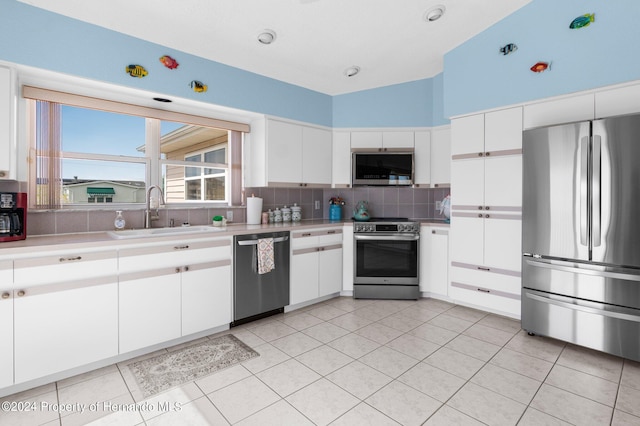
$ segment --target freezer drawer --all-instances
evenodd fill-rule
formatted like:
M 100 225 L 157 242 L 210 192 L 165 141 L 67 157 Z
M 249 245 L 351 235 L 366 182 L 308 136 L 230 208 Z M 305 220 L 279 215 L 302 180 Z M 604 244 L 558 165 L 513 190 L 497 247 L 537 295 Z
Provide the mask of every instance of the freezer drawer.
M 522 269 L 522 287 L 535 290 L 604 303 L 640 309 L 640 270 L 566 261 L 547 259 L 535 259 L 524 255 Z
M 585 301 L 523 288 L 522 297 L 522 328 L 529 332 L 562 340 L 640 362 L 640 310 L 619 307 Z

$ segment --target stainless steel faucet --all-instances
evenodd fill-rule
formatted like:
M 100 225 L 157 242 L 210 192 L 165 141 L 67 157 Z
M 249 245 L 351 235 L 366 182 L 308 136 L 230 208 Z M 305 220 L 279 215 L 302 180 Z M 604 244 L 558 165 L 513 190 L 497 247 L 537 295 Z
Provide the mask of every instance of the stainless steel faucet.
M 159 203 L 165 204 L 163 191 L 158 185 L 152 185 L 147 188 L 146 195 L 146 200 L 145 221 L 144 225 L 145 229 L 151 228 L 151 222 L 159 219 L 159 215 L 157 207 L 155 210 L 155 214 L 152 215 L 151 211 L 150 202 L 151 198 L 150 197 L 151 192 L 154 188 L 157 189 L 160 194 L 160 198 Z

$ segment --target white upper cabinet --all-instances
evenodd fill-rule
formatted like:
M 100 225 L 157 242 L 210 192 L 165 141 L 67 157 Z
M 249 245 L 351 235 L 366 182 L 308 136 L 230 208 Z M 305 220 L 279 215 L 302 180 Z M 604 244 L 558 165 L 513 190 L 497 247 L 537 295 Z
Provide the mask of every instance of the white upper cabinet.
M 332 153 L 333 157 L 332 164 L 332 182 L 334 187 L 351 187 L 351 134 L 347 131 L 334 131 L 333 133 L 332 148 L 333 146 Z
M 522 108 L 518 107 L 492 112 L 485 114 L 485 132 L 484 145 L 485 156 L 496 151 L 501 151 L 518 150 L 522 148 L 522 128 L 523 116 Z
M 355 131 L 351 133 L 351 149 L 370 148 L 382 148 L 383 139 L 382 132 L 376 131 Z
M 327 186 L 331 185 L 332 175 L 332 139 L 331 132 L 326 130 L 309 127 L 303 127 L 302 130 L 302 178 L 300 182 L 306 185 L 311 184 Z
M 640 113 L 640 83 L 639 85 L 627 86 L 615 89 L 599 92 L 595 94 L 595 118 L 602 118 L 628 114 Z
M 435 188 L 440 187 L 449 187 L 451 182 L 451 129 L 447 127 L 433 129 L 431 135 L 431 165 L 430 169 L 431 179 L 431 186 Z
M 268 141 L 267 154 L 267 170 L 269 182 L 286 183 L 301 182 L 302 178 L 302 152 L 303 148 L 302 139 L 302 127 L 298 125 L 272 120 L 268 120 L 267 137 Z
M 267 143 L 266 170 L 268 186 L 330 186 L 332 174 L 332 141 L 331 132 L 327 130 L 274 120 L 267 120 Z
M 0 67 L 0 179 L 16 179 L 16 162 L 15 141 L 16 139 L 14 121 L 15 123 L 15 106 L 14 83 L 14 78 L 11 70 L 4 67 Z
M 484 114 L 463 117 L 452 120 L 451 129 L 451 140 L 452 138 L 451 154 L 454 158 L 459 155 L 484 153 Z
M 431 164 L 432 160 L 431 153 L 431 133 L 428 131 L 416 131 L 414 137 L 415 141 L 414 158 L 414 184 L 419 185 L 425 185 L 427 188 L 431 181 Z
M 524 106 L 524 115 L 523 128 L 527 129 L 565 123 L 582 121 L 594 119 L 595 101 L 595 95 L 592 93 L 577 96 L 532 104 Z
M 382 143 L 383 148 L 414 148 L 414 131 L 385 131 L 382 135 L 383 138 Z
M 399 149 L 414 148 L 414 131 L 355 131 L 351 133 L 351 149 Z

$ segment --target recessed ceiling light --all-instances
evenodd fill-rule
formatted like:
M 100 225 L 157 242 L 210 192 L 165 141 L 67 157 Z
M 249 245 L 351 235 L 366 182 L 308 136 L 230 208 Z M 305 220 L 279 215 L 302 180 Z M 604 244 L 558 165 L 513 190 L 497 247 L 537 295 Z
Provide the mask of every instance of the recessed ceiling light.
M 259 43 L 266 45 L 272 44 L 275 41 L 276 37 L 276 33 L 272 30 L 264 30 L 263 32 L 258 35 L 257 39 Z
M 344 70 L 344 75 L 348 77 L 352 77 L 356 75 L 360 72 L 360 67 L 356 66 L 352 66 Z
M 428 22 L 433 22 L 441 18 L 444 14 L 446 9 L 444 5 L 438 5 L 431 8 L 425 12 L 424 16 L 424 20 Z

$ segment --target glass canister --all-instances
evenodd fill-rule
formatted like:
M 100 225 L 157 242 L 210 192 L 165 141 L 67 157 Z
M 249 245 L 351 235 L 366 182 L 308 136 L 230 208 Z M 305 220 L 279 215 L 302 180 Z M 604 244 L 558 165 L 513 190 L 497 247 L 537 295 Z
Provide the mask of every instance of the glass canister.
M 274 223 L 274 212 L 270 209 L 269 208 L 267 213 L 268 215 L 268 223 Z
M 291 208 L 290 208 L 285 205 L 282 210 L 282 221 L 285 222 L 291 222 L 292 218 L 292 212 Z
M 292 220 L 293 222 L 297 222 L 301 221 L 301 207 L 296 204 L 298 203 L 293 203 L 295 204 L 291 207 L 292 213 Z
M 280 209 L 276 207 L 276 208 L 273 213 L 274 213 L 274 223 L 282 223 L 283 219 L 281 210 Z

